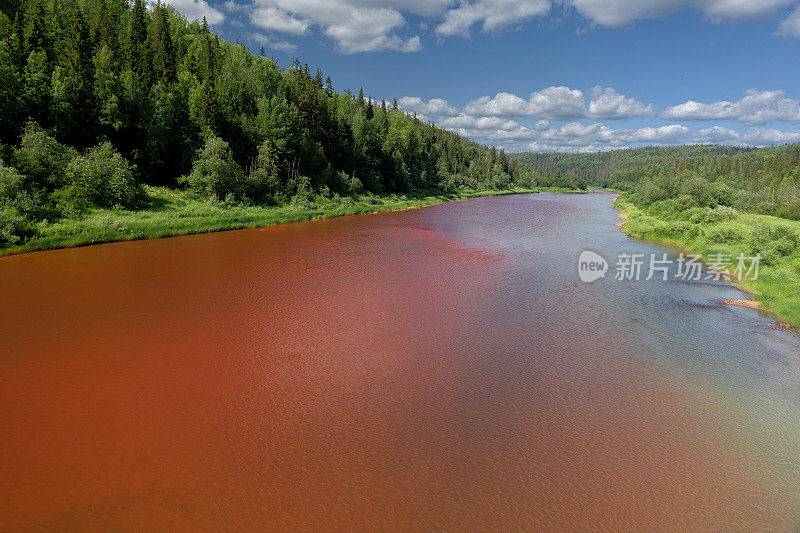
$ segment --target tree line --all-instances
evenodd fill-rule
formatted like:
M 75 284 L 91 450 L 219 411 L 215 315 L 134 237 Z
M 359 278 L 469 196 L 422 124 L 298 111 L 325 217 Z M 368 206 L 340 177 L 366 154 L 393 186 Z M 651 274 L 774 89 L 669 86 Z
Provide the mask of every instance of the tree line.
M 648 147 L 591 154 L 514 154 L 514 157 L 524 162 L 544 178 L 583 179 L 595 186 L 614 188 L 628 192 L 628 198 L 636 204 L 667 215 L 671 215 L 695 207 L 729 207 L 742 211 L 800 220 L 800 143 L 759 149 L 722 146 Z
M 0 240 L 26 238 L 40 220 L 77 215 L 94 206 L 140 208 L 148 204 L 141 184 L 188 188 L 212 201 L 280 204 L 311 190 L 336 192 L 345 195 L 422 190 L 490 189 L 533 184 L 535 177 L 524 164 L 493 148 L 484 147 L 401 112 L 395 102 L 378 101 L 349 91 L 335 92 L 331 78 L 296 61 L 287 68 L 211 32 L 206 21 L 189 21 L 165 4 L 117 0 L 0 0 L 0 191 Z

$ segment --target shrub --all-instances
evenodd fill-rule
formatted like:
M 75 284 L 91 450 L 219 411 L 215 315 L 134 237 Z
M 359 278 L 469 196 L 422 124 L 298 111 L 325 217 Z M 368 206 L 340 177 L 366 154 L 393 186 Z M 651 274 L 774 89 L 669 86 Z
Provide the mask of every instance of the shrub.
M 196 193 L 208 199 L 224 199 L 232 196 L 237 199 L 245 197 L 247 182 L 243 171 L 239 165 L 234 161 L 232 152 L 227 142 L 217 136 L 209 136 L 194 163 L 191 173 L 187 176 L 179 177 L 179 182 L 188 184 Z
M 140 202 L 143 196 L 143 191 L 136 179 L 133 166 L 119 154 L 109 142 L 105 142 L 88 151 L 86 155 L 77 157 L 69 164 L 66 174 L 69 181 L 68 190 L 62 194 L 61 199 L 71 198 L 78 202 L 82 199 L 91 204 L 103 207 L 112 207 L 118 205 L 124 207 L 134 207 Z
M 68 179 L 66 175 L 67 168 L 71 161 L 77 157 L 77 151 L 60 143 L 34 122 L 30 122 L 26 126 L 22 135 L 19 147 L 14 150 L 12 158 L 15 167 L 37 185 L 45 186 L 51 190 L 67 185 Z
M 708 223 L 717 223 L 734 220 L 737 216 L 737 211 L 731 207 L 725 206 L 719 206 L 712 209 L 708 209 L 706 212 L 704 221 Z
M 793 254 L 797 249 L 800 240 L 800 236 L 793 230 L 781 225 L 770 225 L 766 223 L 758 223 L 754 228 L 751 234 L 750 241 L 751 248 L 754 253 L 760 253 L 765 256 L 769 255 L 777 258 Z
M 702 223 L 705 218 L 706 209 L 699 207 L 692 207 L 682 212 L 679 217 L 679 220 L 683 220 L 688 221 L 694 224 Z
M 800 199 L 796 199 L 789 202 L 786 207 L 786 218 L 793 220 L 800 220 Z
M 4 165 L 0 161 L 0 202 L 14 198 L 23 190 L 25 183 L 25 178 L 15 169 Z
M 271 147 L 271 143 L 266 142 L 261 145 L 255 168 L 251 172 L 247 179 L 247 195 L 256 202 L 274 202 L 281 191 L 282 186 L 277 165 L 277 159 L 274 151 Z
M 33 226 L 16 208 L 9 206 L 0 206 L 0 243 L 16 244 L 21 240 L 26 237 L 32 236 L 35 232 Z
M 680 220 L 670 222 L 670 227 L 671 233 L 676 234 L 686 234 L 690 232 L 694 226 L 694 225 L 688 222 Z
M 743 240 L 744 236 L 740 230 L 734 227 L 728 226 L 721 226 L 710 229 L 705 236 L 709 242 L 715 244 L 732 244 Z

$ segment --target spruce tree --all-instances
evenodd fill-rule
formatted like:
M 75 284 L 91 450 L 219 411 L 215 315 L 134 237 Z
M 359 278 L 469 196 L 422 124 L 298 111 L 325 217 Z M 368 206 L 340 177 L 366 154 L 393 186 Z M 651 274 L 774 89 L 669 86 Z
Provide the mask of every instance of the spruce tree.
M 150 54 L 155 81 L 170 83 L 176 81 L 176 70 L 174 50 L 170 31 L 167 8 L 159 1 L 154 9 L 149 41 Z
M 131 25 L 127 36 L 126 47 L 126 57 L 127 67 L 138 75 L 141 81 L 149 81 L 149 63 L 147 55 L 147 27 L 146 12 L 144 0 L 135 0 L 133 8 Z

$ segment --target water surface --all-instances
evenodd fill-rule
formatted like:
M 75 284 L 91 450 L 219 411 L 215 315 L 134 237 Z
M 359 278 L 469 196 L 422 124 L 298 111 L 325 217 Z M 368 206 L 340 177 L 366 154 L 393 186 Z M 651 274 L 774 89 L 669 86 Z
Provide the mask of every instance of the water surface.
M 800 524 L 800 342 L 789 334 L 768 329 L 769 319 L 751 310 L 724 306 L 721 301 L 741 294 L 722 283 L 600 281 L 586 285 L 577 278 L 577 255 L 590 248 L 611 260 L 619 253 L 664 253 L 664 248 L 630 239 L 617 230 L 609 196 L 540 194 L 468 200 L 422 209 L 285 225 L 271 228 L 99 246 L 0 258 L 0 436 L 0 529 L 283 529 L 287 530 L 576 529 L 796 529 Z

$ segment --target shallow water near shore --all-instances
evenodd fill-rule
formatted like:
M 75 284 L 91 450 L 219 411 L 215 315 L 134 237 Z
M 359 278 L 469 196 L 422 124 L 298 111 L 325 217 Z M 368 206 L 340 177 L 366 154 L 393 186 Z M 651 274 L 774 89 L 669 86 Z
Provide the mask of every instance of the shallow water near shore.
M 390 530 L 555 528 L 635 530 L 732 529 L 796 530 L 800 525 L 800 342 L 792 333 L 769 330 L 770 319 L 753 310 L 723 305 L 743 295 L 723 282 L 647 281 L 580 281 L 576 267 L 581 251 L 593 250 L 612 262 L 619 253 L 663 254 L 670 249 L 631 239 L 619 230 L 611 196 L 544 194 L 470 199 L 422 209 L 290 224 L 269 228 L 97 246 L 0 258 L 0 434 L 0 529 L 153 529 Z

